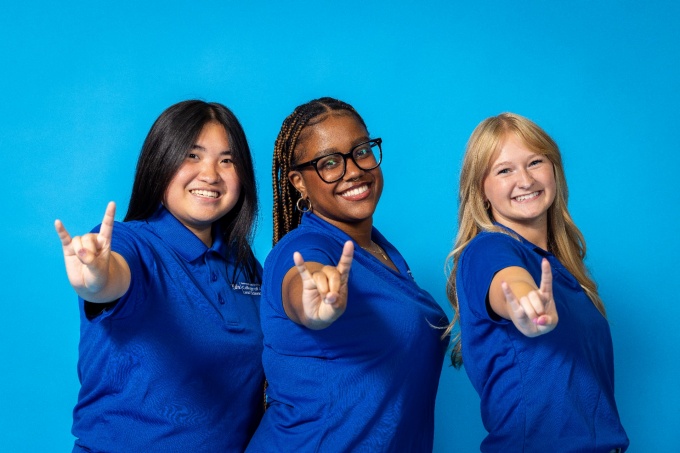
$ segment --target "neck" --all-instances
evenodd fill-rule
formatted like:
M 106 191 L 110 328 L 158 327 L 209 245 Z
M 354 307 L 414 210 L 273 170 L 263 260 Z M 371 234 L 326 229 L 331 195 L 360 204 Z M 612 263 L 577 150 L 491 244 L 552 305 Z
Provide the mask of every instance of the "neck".
M 325 221 L 335 226 L 347 234 L 355 242 L 362 247 L 370 247 L 372 243 L 371 237 L 372 229 L 372 216 L 357 222 L 344 222 L 329 218 L 325 216 L 315 213 L 319 217 Z
M 544 250 L 548 251 L 548 233 L 547 222 L 542 222 L 539 224 L 531 224 L 527 225 L 523 224 L 512 224 L 500 223 L 514 231 L 528 241 Z

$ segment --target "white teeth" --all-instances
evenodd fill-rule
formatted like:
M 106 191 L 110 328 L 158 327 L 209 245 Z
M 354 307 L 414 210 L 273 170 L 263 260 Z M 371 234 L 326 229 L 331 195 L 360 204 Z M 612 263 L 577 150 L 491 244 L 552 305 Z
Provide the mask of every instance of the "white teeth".
M 342 193 L 343 196 L 356 196 L 361 194 L 367 191 L 368 189 L 367 185 L 363 185 L 358 187 L 357 187 Z
M 529 199 L 534 198 L 538 196 L 539 192 L 538 191 L 529 194 L 516 197 L 515 198 L 516 201 L 524 201 Z
M 219 194 L 217 192 L 205 190 L 191 190 L 191 193 L 202 197 L 213 198 L 217 198 Z

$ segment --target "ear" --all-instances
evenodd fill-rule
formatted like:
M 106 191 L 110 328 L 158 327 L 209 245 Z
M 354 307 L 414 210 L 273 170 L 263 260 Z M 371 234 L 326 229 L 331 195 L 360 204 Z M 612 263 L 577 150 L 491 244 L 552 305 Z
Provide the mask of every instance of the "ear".
M 299 171 L 294 171 L 288 172 L 288 179 L 293 186 L 302 196 L 302 198 L 306 198 L 306 188 L 303 177 Z

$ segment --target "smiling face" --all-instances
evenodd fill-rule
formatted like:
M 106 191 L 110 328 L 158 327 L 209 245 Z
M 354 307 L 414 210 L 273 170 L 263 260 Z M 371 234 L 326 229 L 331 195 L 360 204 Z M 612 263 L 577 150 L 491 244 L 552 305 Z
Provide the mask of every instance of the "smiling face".
M 547 230 L 548 209 L 555 199 L 556 187 L 553 165 L 548 158 L 529 149 L 515 133 L 508 133 L 504 138 L 500 151 L 491 162 L 488 174 L 485 178 L 483 184 L 484 194 L 491 206 L 491 210 L 494 220 L 526 237 L 523 233 L 527 228 L 533 229 L 538 228 Z
M 163 203 L 168 210 L 185 226 L 208 245 L 212 244 L 211 230 L 212 224 L 230 211 L 236 204 L 240 195 L 240 182 L 234 167 L 228 135 L 224 127 L 218 122 L 207 122 L 200 132 L 193 147 L 187 151 L 186 158 L 173 177 L 166 190 Z
M 330 184 L 323 181 L 312 166 L 289 172 L 288 178 L 293 185 L 304 197 L 310 199 L 315 214 L 346 232 L 360 225 L 372 226 L 372 217 L 382 192 L 383 182 L 382 172 L 379 167 L 368 171 L 358 168 L 351 159 L 347 159 L 345 176 L 338 181 Z M 342 111 L 330 113 L 324 120 L 304 128 L 295 151 L 296 162 L 306 162 L 331 153 L 347 153 L 355 146 L 369 139 L 366 129 L 353 115 Z

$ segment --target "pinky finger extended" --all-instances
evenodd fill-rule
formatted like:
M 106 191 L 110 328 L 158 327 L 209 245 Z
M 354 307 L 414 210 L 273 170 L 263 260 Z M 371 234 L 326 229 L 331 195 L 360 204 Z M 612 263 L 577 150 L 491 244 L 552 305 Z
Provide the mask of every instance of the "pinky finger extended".
M 61 221 L 57 219 L 54 223 L 55 229 L 59 237 L 61 243 L 64 248 L 71 246 L 72 242 L 72 238 L 66 229 Z

